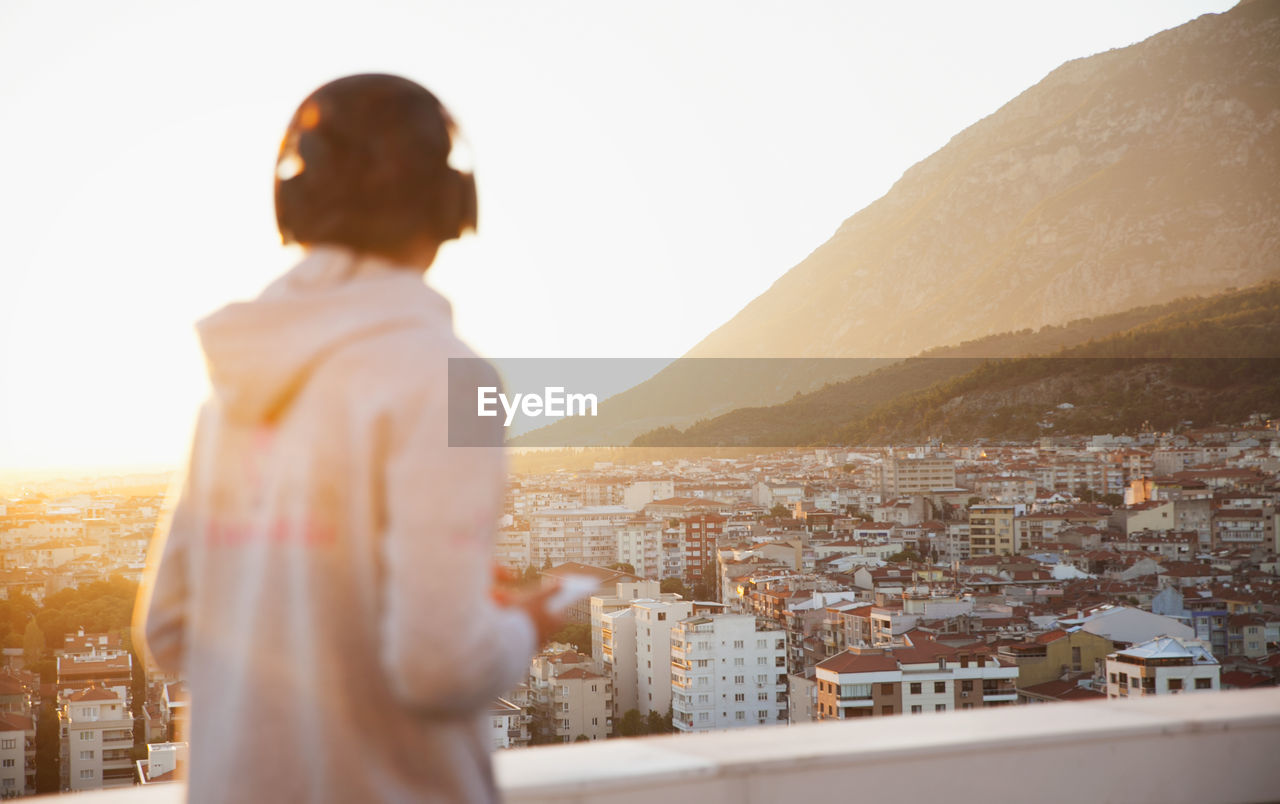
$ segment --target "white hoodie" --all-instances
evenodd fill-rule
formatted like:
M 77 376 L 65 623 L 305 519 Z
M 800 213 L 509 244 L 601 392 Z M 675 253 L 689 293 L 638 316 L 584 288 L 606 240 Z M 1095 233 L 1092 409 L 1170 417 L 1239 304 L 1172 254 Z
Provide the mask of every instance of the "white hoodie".
M 189 791 L 192 801 L 484 801 L 496 798 L 482 713 L 496 696 L 518 683 L 535 646 L 533 623 L 518 610 L 500 608 L 490 601 L 492 532 L 501 509 L 504 466 L 500 449 L 447 447 L 447 358 L 473 356 L 452 332 L 450 305 L 412 270 L 335 248 L 317 248 L 252 302 L 231 304 L 198 324 L 214 390 L 199 417 L 185 485 L 170 524 L 158 533 L 139 607 L 151 656 L 164 669 L 185 674 L 191 695 Z

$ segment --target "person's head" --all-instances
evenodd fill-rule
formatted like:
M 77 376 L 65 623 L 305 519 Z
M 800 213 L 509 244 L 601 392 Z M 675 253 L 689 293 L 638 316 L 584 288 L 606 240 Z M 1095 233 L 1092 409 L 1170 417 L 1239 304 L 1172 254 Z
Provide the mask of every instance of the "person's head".
M 429 90 L 407 79 L 384 73 L 348 76 L 323 85 L 303 101 L 290 122 L 280 148 L 275 179 L 276 220 L 283 242 L 307 245 L 331 244 L 395 259 L 433 248 L 476 227 L 476 196 L 473 176 L 449 165 L 456 128 L 446 109 Z

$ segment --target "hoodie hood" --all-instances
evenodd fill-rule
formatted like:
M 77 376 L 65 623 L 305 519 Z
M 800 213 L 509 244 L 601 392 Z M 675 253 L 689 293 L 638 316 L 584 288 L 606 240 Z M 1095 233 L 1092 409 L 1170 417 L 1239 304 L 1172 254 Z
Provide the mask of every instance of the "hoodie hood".
M 279 417 L 316 367 L 337 349 L 356 340 L 393 329 L 430 325 L 451 327 L 451 307 L 442 296 L 424 284 L 420 270 L 398 266 L 383 259 L 328 246 L 311 248 L 303 260 L 274 282 L 254 301 L 230 304 L 196 324 L 214 393 L 229 418 L 243 423 L 269 422 Z

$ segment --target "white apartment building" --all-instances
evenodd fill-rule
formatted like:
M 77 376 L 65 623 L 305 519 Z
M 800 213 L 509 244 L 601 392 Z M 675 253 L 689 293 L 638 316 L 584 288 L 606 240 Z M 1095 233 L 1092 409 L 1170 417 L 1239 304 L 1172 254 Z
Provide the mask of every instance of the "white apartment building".
M 688 601 L 675 600 L 671 601 L 636 601 L 631 605 L 635 613 L 636 647 L 635 655 L 636 669 L 636 707 L 644 716 L 653 710 L 664 716 L 671 706 L 672 678 L 672 657 L 671 646 L 673 625 L 695 613 L 693 603 Z
M 602 567 L 615 563 L 618 551 L 617 536 L 619 530 L 633 517 L 634 513 L 622 506 L 596 506 L 587 508 L 555 509 L 536 511 L 529 515 L 530 530 L 530 561 L 535 566 L 541 566 L 549 559 L 553 565 L 572 561 Z
M 496 750 L 517 747 L 523 747 L 529 745 L 530 735 L 528 727 L 529 717 L 521 707 L 506 699 L 499 697 L 491 705 L 485 715 L 492 748 Z
M 133 716 L 126 706 L 123 698 L 111 689 L 93 687 L 70 694 L 60 713 L 62 786 L 64 790 L 78 791 L 133 785 L 134 765 L 131 755 L 133 744 Z
M 1221 667 L 1208 648 L 1198 641 L 1167 636 L 1162 636 L 1106 656 L 1107 695 L 1109 699 L 1146 695 L 1159 695 L 1220 689 Z
M 673 724 L 681 732 L 694 732 L 777 724 L 787 722 L 787 698 L 786 635 L 784 630 L 759 630 L 755 616 L 746 613 L 688 617 L 677 624 L 671 633 L 672 700 Z
M 598 655 L 602 674 L 611 680 L 614 692 L 613 703 L 613 715 L 616 721 L 630 709 L 638 709 L 638 698 L 635 612 L 629 605 L 625 608 L 601 614 L 601 645 Z M 593 640 L 596 633 L 593 626 Z
M 623 506 L 633 511 L 639 511 L 653 501 L 671 498 L 674 494 L 674 482 L 671 478 L 664 480 L 655 480 L 637 481 L 629 484 L 623 493 Z
M 663 523 L 637 515 L 619 528 L 616 535 L 617 549 L 616 560 L 631 565 L 638 576 L 656 579 L 661 576 Z
M 680 596 L 672 593 L 661 593 L 659 580 L 646 580 L 634 582 L 619 582 L 615 584 L 615 593 L 611 595 L 594 595 L 589 599 L 590 619 L 592 638 L 593 657 L 598 671 L 602 668 L 602 657 L 604 614 L 628 608 L 634 600 L 662 601 L 669 602 L 679 600 Z
M 31 717 L 26 714 L 5 712 L 0 714 L 0 799 L 35 794 L 35 726 Z

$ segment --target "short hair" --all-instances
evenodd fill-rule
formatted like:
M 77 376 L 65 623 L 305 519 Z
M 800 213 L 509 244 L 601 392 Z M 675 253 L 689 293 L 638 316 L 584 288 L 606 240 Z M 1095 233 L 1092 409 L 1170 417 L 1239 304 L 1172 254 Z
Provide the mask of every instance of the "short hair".
M 290 122 L 278 154 L 274 193 L 277 222 L 283 243 L 334 244 L 395 258 L 417 241 L 427 239 L 437 243 L 458 237 L 477 226 L 474 176 L 449 165 L 457 129 L 443 104 L 423 86 L 397 75 L 363 74 L 341 78 L 321 86 L 302 102 Z

